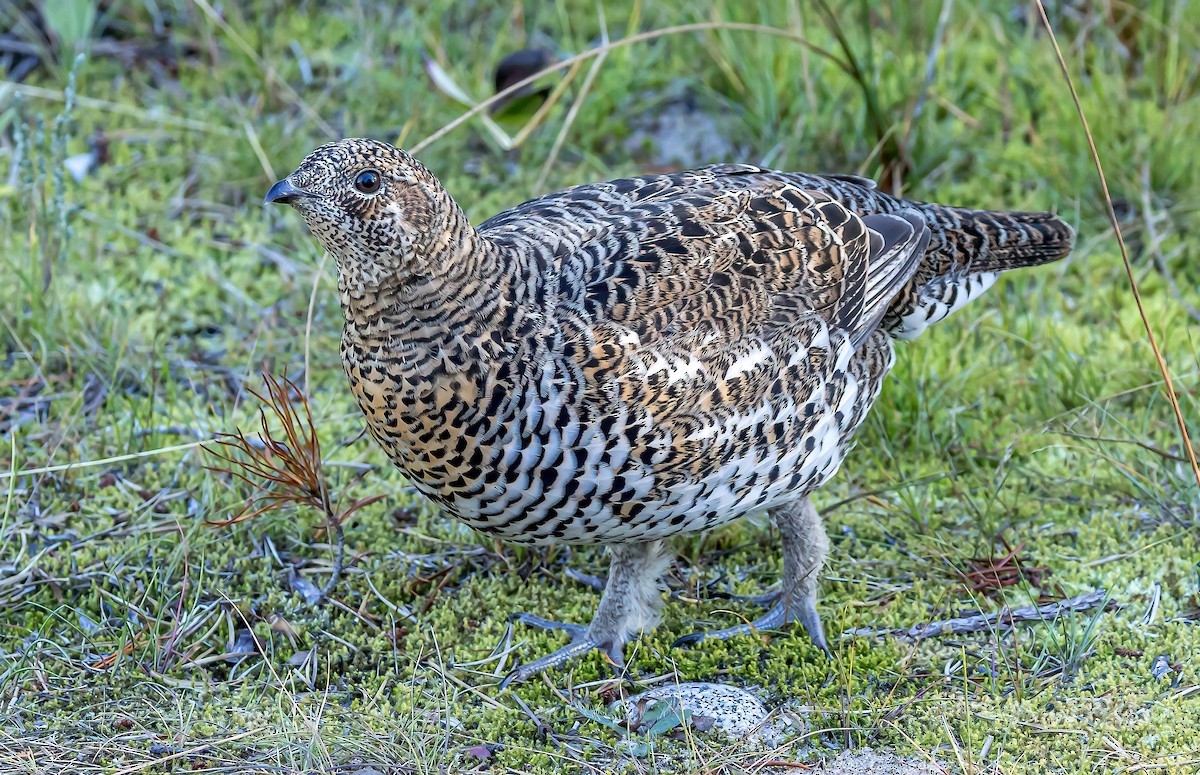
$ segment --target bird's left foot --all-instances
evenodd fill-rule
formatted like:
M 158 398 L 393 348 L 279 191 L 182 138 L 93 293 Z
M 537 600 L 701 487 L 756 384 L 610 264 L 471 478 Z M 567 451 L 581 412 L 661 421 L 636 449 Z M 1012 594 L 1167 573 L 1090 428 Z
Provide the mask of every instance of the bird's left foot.
M 614 645 L 616 639 L 609 639 L 605 642 L 591 634 L 589 626 L 554 621 L 528 613 L 518 613 L 510 616 L 510 621 L 518 622 L 545 630 L 557 630 L 569 633 L 572 639 L 568 645 L 537 659 L 519 666 L 506 675 L 498 686 L 502 690 L 514 683 L 521 683 L 545 670 L 558 667 L 575 658 L 597 649 L 606 656 L 618 674 L 624 670 L 623 650 L 621 645 Z
M 509 619 L 543 629 L 564 631 L 571 635 L 571 641 L 568 645 L 540 658 L 516 668 L 501 681 L 500 688 L 524 681 L 542 671 L 559 666 L 593 650 L 601 651 L 619 674 L 624 672 L 624 644 L 641 631 L 655 626 L 662 603 L 659 580 L 671 558 L 661 540 L 640 543 L 618 544 L 609 547 L 611 560 L 608 579 L 593 619 L 587 626 L 562 623 L 526 613 L 515 614 Z
M 777 597 L 778 601 L 762 616 L 748 623 L 713 631 L 693 633 L 677 639 L 674 643 L 673 647 L 687 647 L 709 639 L 727 639 L 747 634 L 755 634 L 762 631 L 780 628 L 792 622 L 799 621 L 805 628 L 814 644 L 829 657 L 830 653 L 823 631 L 823 627 L 816 609 L 816 594 L 809 596 L 792 595 L 790 600 Z
M 813 643 L 829 657 L 830 653 L 816 607 L 817 595 L 817 577 L 828 549 L 828 542 L 821 519 L 806 496 L 787 507 L 780 508 L 773 513 L 781 534 L 783 547 L 783 572 L 779 588 L 759 597 L 765 603 L 770 600 L 773 604 L 765 614 L 752 622 L 710 632 L 695 633 L 678 639 L 674 645 L 678 647 L 690 646 L 707 639 L 725 639 L 780 628 L 796 620 L 804 625 Z

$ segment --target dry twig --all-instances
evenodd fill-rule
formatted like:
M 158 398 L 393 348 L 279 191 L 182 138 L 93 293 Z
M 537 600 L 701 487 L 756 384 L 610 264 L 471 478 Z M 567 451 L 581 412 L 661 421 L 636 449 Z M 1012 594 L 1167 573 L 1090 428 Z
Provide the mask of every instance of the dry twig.
M 325 516 L 323 527 L 333 530 L 336 537 L 336 555 L 330 579 L 320 590 L 320 600 L 324 600 L 336 584 L 343 568 L 345 547 L 343 523 L 354 512 L 385 497 L 380 495 L 358 500 L 340 510 L 331 495 L 325 475 L 319 440 L 307 398 L 286 375 L 278 378 L 264 371 L 265 395 L 249 389 L 250 393 L 264 405 L 260 410 L 260 431 L 252 439 L 239 429 L 231 434 L 217 434 L 216 448 L 205 446 L 205 451 L 229 463 L 229 467 L 209 467 L 214 471 L 231 475 L 251 485 L 255 492 L 241 513 L 230 519 L 208 522 L 216 526 L 226 526 L 245 521 L 290 504 L 309 506 Z M 277 438 L 268 419 L 268 412 L 273 418 L 284 438 Z
M 965 617 L 960 617 L 915 625 L 907 629 L 883 629 L 855 628 L 845 631 L 843 635 L 858 636 L 870 636 L 887 634 L 918 640 L 943 635 L 955 635 L 983 631 L 990 631 L 998 627 L 1007 627 L 1018 622 L 1039 621 L 1056 618 L 1064 613 L 1084 611 L 1106 604 L 1109 600 L 1106 590 L 1101 590 L 1039 606 L 1031 606 L 1014 609 L 1005 608 L 994 614 L 981 614 Z
M 1019 555 L 1025 544 L 1012 548 L 1004 541 L 1007 553 L 1001 556 L 974 557 L 967 560 L 967 570 L 956 570 L 956 575 L 973 591 L 992 596 L 1006 588 L 1025 582 L 1035 587 L 1041 586 L 1042 579 L 1051 572 L 1046 566 L 1031 566 Z

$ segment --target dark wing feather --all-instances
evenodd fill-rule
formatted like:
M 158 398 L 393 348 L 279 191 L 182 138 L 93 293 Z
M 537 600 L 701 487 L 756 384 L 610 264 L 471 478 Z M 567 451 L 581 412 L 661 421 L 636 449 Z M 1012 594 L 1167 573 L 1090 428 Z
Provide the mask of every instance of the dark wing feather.
M 572 366 L 596 402 L 613 395 L 625 406 L 643 407 L 656 423 L 688 423 L 696 411 L 742 412 L 757 406 L 820 403 L 850 377 L 836 366 L 842 342 L 859 348 L 878 324 L 892 295 L 910 278 L 928 234 L 917 216 L 872 216 L 869 222 L 827 194 L 804 186 L 803 180 L 745 165 L 721 165 L 688 172 L 581 186 L 527 202 L 484 223 L 479 232 L 510 249 L 537 251 L 551 263 L 554 289 L 547 288 Z M 803 422 L 787 433 L 806 432 Z
M 868 215 L 862 220 L 873 236 L 871 254 L 867 261 L 870 267 L 863 284 L 864 300 L 859 319 L 852 324 L 843 326 L 852 332 L 853 341 L 857 347 L 874 331 L 887 312 L 894 298 L 901 292 L 917 270 L 928 246 L 931 233 L 922 216 L 916 210 L 905 210 L 893 215 Z

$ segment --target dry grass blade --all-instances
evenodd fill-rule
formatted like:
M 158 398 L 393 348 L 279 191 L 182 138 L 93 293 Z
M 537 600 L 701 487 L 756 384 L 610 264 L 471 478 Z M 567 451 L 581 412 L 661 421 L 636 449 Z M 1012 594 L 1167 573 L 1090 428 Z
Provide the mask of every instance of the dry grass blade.
M 358 509 L 380 500 L 383 495 L 357 500 L 345 509 L 339 509 L 331 496 L 324 470 L 320 444 L 308 400 L 296 384 L 285 376 L 277 378 L 264 371 L 265 394 L 248 390 L 262 405 L 260 412 L 260 429 L 253 439 L 241 431 L 218 435 L 215 447 L 204 446 L 206 452 L 228 463 L 228 467 L 209 467 L 214 471 L 232 476 L 250 485 L 255 491 L 243 511 L 230 519 L 209 521 L 213 526 L 223 527 L 245 521 L 290 504 L 312 508 L 325 516 L 323 527 L 334 530 L 336 538 L 336 556 L 331 577 L 321 591 L 320 599 L 325 599 L 338 581 L 344 563 L 344 541 L 343 522 Z
M 46 466 L 21 470 L 0 471 L 0 481 L 22 477 L 58 473 L 78 469 L 99 467 L 142 459 L 175 452 L 188 451 L 204 446 L 205 441 L 195 441 L 186 443 L 166 446 L 144 451 L 90 460 Z
M 237 30 L 235 30 L 207 0 L 193 0 L 194 4 L 217 26 L 228 36 L 230 40 L 264 72 L 269 80 L 276 85 L 290 97 L 298 108 L 330 138 L 336 138 L 339 133 L 312 108 L 286 80 L 280 77 L 273 67 L 268 64 Z
M 240 133 L 230 128 L 194 119 L 169 114 L 159 110 L 152 111 L 117 102 L 80 95 L 74 98 L 79 107 L 125 116 L 147 123 L 212 134 L 238 139 Z M 18 83 L 8 80 L 0 80 L 0 97 L 17 96 L 60 103 L 65 102 L 67 98 L 63 90 L 47 88 L 25 83 Z
M 1036 0 L 1041 20 L 1053 46 L 1058 63 L 1065 79 L 1087 140 L 1090 153 L 1099 178 L 1110 223 L 1116 236 L 1125 271 L 1138 312 L 1159 369 L 1163 377 L 1167 397 L 1172 407 L 1182 440 L 1182 445 L 1190 463 L 1197 485 L 1200 486 L 1200 469 L 1181 408 L 1175 392 L 1172 379 L 1145 310 L 1138 284 L 1134 275 L 1125 240 L 1113 203 L 1095 141 L 1056 35 L 1047 15 L 1043 0 Z
M 879 104 L 878 93 L 870 78 L 870 63 L 861 63 L 835 12 L 825 0 L 816 0 L 816 6 L 825 18 L 827 27 L 834 36 L 843 54 L 847 73 L 858 87 L 864 101 L 865 117 L 876 137 L 875 151 L 878 155 L 880 164 L 879 181 L 887 192 L 897 195 L 901 193 L 904 178 L 913 167 L 907 151 Z
M 1147 251 L 1152 255 L 1156 267 L 1176 302 L 1182 306 L 1190 318 L 1200 324 L 1200 311 L 1186 301 L 1169 268 L 1167 258 L 1162 249 L 1162 242 L 1164 235 L 1160 233 L 1155 223 L 1156 219 L 1155 208 L 1152 199 L 1152 190 L 1149 164 L 1143 164 L 1141 172 L 1142 184 L 1141 198 L 1143 223 L 1148 239 Z
M 535 190 L 543 190 L 551 170 L 559 154 L 569 132 L 577 117 L 579 111 L 593 85 L 596 78 L 607 56 L 606 52 L 597 56 L 587 74 L 577 97 L 569 109 L 566 117 L 549 154 L 546 159 L 534 187 Z M 599 8 L 599 14 L 602 33 L 602 48 L 609 44 L 607 28 L 604 22 L 603 8 L 601 4 Z

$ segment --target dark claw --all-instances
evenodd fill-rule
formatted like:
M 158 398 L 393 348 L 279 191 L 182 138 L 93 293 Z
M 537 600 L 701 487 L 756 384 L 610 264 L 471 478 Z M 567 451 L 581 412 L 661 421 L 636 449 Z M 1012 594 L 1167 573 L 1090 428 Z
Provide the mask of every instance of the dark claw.
M 509 672 L 501 681 L 498 687 L 499 691 L 505 691 L 511 684 L 515 682 L 519 683 L 524 681 L 525 677 L 520 677 L 521 669 L 518 667 Z
M 672 648 L 689 648 L 695 645 L 704 639 L 703 633 L 691 633 L 675 640 L 672 645 Z

